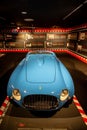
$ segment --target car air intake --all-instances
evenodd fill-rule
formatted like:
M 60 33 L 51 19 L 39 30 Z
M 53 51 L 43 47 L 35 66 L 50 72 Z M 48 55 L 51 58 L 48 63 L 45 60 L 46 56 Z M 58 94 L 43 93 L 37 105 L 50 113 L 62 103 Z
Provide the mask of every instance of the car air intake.
M 57 106 L 58 108 L 58 101 L 56 97 L 49 95 L 29 95 L 25 97 L 24 100 L 23 104 L 25 108 L 26 107 L 27 109 L 34 110 L 47 110 L 56 109 Z

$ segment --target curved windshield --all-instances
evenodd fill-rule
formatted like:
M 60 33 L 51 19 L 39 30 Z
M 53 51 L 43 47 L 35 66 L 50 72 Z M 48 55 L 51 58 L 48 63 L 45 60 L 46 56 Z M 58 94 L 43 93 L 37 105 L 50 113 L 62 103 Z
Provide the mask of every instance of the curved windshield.
M 32 51 L 28 54 L 52 54 L 53 56 L 53 52 L 49 51 L 42 51 L 36 50 L 38 51 Z

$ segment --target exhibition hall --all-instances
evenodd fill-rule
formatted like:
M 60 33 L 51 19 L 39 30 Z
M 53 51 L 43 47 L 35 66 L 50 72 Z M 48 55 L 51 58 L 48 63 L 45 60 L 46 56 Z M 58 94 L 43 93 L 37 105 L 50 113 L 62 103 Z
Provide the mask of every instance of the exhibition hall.
M 62 0 L 60 1 L 56 0 L 52 1 L 48 0 L 41 1 L 27 0 L 18 0 L 13 1 L 9 0 L 1 0 L 0 3 L 0 130 L 87 130 L 87 14 L 86 16 L 87 8 L 87 0 Z

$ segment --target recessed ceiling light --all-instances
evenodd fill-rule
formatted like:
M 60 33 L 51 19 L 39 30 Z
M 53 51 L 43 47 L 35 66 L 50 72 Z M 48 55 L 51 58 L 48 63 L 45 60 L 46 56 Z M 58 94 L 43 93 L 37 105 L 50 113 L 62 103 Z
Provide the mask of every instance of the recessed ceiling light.
M 27 14 L 27 12 L 25 11 L 20 12 L 23 14 Z
M 34 21 L 34 19 L 28 18 L 27 18 L 23 20 L 29 22 Z

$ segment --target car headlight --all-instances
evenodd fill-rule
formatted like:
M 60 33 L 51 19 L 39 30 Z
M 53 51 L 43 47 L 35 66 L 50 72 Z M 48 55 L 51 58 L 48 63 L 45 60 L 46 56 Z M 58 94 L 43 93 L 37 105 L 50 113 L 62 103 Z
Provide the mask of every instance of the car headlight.
M 12 93 L 12 97 L 16 100 L 18 101 L 21 100 L 21 95 L 18 89 L 14 89 Z
M 66 89 L 62 90 L 62 91 L 60 95 L 60 100 L 62 101 L 66 100 L 69 96 L 69 91 Z

